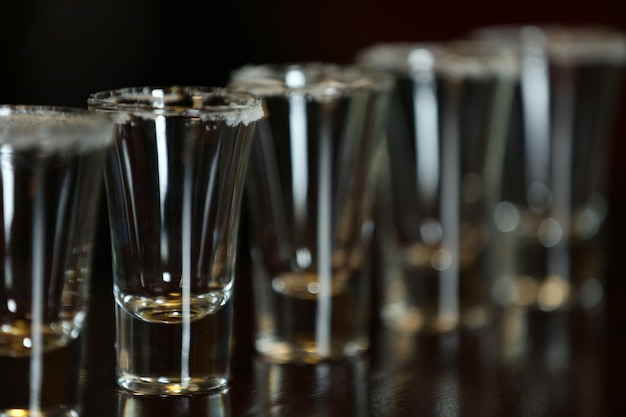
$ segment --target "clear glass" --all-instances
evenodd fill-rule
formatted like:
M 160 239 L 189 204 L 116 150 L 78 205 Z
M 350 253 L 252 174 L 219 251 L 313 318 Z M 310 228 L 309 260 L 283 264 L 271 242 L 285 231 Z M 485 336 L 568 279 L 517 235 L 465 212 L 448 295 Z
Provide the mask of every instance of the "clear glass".
M 309 363 L 359 354 L 369 347 L 368 315 L 370 279 L 366 261 L 373 228 L 372 212 L 376 153 L 380 147 L 392 80 L 389 76 L 364 72 L 355 68 L 316 63 L 296 65 L 244 67 L 232 73 L 232 87 L 249 91 L 264 99 L 270 117 L 259 123 L 254 142 L 247 190 L 256 320 L 256 349 L 271 361 Z
M 117 322 L 117 373 L 119 385 L 131 391 L 149 394 L 185 394 L 223 387 L 228 381 L 232 323 L 232 295 L 241 200 L 254 126 L 263 113 L 261 101 L 247 94 L 206 87 L 138 87 L 93 94 L 88 102 L 92 110 L 114 114 L 117 126 L 115 145 L 106 162 L 105 180 L 111 228 L 114 292 Z
M 514 105 L 501 174 L 501 184 L 493 215 L 495 230 L 492 252 L 494 281 L 492 289 L 494 300 L 501 305 L 514 305 L 549 311 L 568 309 L 575 305 L 594 311 L 604 304 L 605 257 L 608 204 L 606 191 L 613 123 L 620 94 L 626 57 L 626 37 L 621 33 L 601 27 L 506 26 L 485 28 L 474 33 L 475 37 L 491 45 L 507 44 L 515 47 L 520 57 L 520 81 L 516 88 Z
M 83 348 L 91 273 L 91 264 L 97 211 L 99 206 L 103 164 L 106 150 L 113 140 L 113 124 L 107 118 L 77 109 L 35 106 L 0 106 L 0 212 L 2 220 L 0 254 L 0 380 L 3 384 L 0 399 L 0 416 L 73 416 L 79 413 L 83 381 Z
M 461 328 L 477 328 L 486 324 L 491 316 L 487 280 L 484 275 L 484 255 L 489 235 L 487 212 L 491 196 L 495 193 L 494 172 L 501 162 L 501 151 L 517 68 L 515 54 L 505 48 L 491 49 L 469 41 L 451 41 L 444 43 L 403 44 L 399 43 L 374 45 L 360 52 L 357 60 L 362 66 L 388 71 L 396 76 L 396 87 L 393 95 L 387 129 L 387 171 L 380 184 L 379 199 L 378 229 L 383 293 L 381 311 L 381 319 L 387 326 L 407 333 L 426 332 L 442 333 Z

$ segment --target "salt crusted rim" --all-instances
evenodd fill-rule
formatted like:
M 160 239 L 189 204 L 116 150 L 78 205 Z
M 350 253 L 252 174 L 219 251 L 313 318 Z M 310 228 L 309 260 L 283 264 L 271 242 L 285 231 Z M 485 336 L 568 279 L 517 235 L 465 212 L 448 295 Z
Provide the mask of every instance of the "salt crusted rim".
M 91 110 L 116 113 L 118 121 L 126 116 L 139 115 L 146 118 L 161 116 L 179 116 L 199 118 L 204 121 L 223 122 L 228 126 L 247 125 L 263 118 L 264 114 L 262 100 L 248 93 L 217 87 L 193 86 L 182 86 L 160 87 L 143 86 L 125 88 L 94 93 L 88 99 L 88 104 Z M 187 103 L 179 104 L 180 99 L 188 99 Z
M 113 123 L 110 117 L 93 113 L 85 109 L 57 106 L 31 105 L 8 105 L 0 105 L 0 153 L 35 148 L 48 152 L 80 152 L 107 147 L 113 140 Z
M 506 44 L 520 48 L 525 44 L 544 48 L 548 56 L 553 62 L 560 63 L 582 64 L 589 63 L 622 64 L 626 63 L 626 34 L 610 27 L 597 25 L 588 25 L 570 26 L 555 24 L 547 24 L 543 25 L 510 25 L 490 26 L 477 29 L 471 34 L 472 38 L 495 44 Z
M 231 74 L 231 88 L 250 92 L 261 97 L 288 95 L 305 95 L 320 100 L 350 95 L 360 91 L 390 91 L 393 85 L 393 78 L 387 74 L 369 70 L 352 65 L 343 65 L 320 62 L 307 62 L 303 63 L 247 65 L 235 70 Z
M 408 42 L 380 43 L 372 45 L 360 51 L 356 58 L 357 62 L 362 65 L 398 74 L 410 75 L 428 72 L 436 73 L 448 76 L 477 78 L 499 76 L 516 76 L 518 71 L 518 61 L 515 51 L 511 48 L 501 44 L 495 47 L 476 41 L 465 39 L 436 42 Z

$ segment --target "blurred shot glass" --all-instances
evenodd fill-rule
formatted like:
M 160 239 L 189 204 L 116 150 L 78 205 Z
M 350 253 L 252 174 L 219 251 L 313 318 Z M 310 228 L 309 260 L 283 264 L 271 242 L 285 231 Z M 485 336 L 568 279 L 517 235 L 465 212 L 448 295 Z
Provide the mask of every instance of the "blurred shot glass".
M 517 306 L 546 311 L 564 310 L 576 306 L 595 312 L 604 305 L 605 295 L 606 236 L 608 215 L 607 182 L 610 161 L 609 154 L 617 103 L 620 96 L 626 57 L 626 35 L 608 28 L 591 26 L 500 26 L 482 28 L 473 33 L 473 37 L 491 45 L 506 45 L 515 48 L 519 56 L 520 72 L 501 173 L 501 186 L 496 197 L 493 216 L 495 231 L 492 249 L 494 280 L 491 292 L 496 303 L 505 306 Z
M 477 43 L 468 41 L 450 41 L 437 43 L 396 43 L 372 45 L 359 53 L 356 59 L 360 65 L 389 72 L 396 77 L 396 85 L 391 103 L 387 128 L 387 171 L 380 184 L 377 225 L 381 258 L 381 282 L 383 289 L 380 318 L 389 327 L 408 333 L 426 332 L 443 333 L 458 329 L 473 329 L 485 325 L 492 316 L 484 254 L 489 236 L 488 213 L 492 196 L 498 186 L 497 175 L 501 162 L 501 153 L 517 68 L 515 54 L 505 48 L 485 48 Z
M 84 370 L 83 366 L 86 318 L 92 267 L 91 263 L 105 154 L 113 139 L 113 125 L 108 118 L 78 109 L 38 106 L 0 106 L 0 210 L 2 222 L 0 256 L 0 416 L 76 416 L 80 411 Z
M 232 74 L 231 87 L 252 92 L 264 100 L 268 116 L 256 129 L 247 188 L 247 201 L 253 274 L 257 351 L 267 359 L 276 362 L 311 363 L 361 354 L 369 345 L 370 270 L 366 261 L 374 224 L 372 216 L 376 155 L 381 145 L 392 79 L 388 75 L 365 72 L 357 68 L 323 63 L 249 66 L 238 69 Z
M 224 387 L 228 382 L 232 324 L 232 295 L 241 200 L 254 126 L 263 115 L 261 101 L 249 95 L 211 87 L 138 87 L 95 93 L 88 98 L 89 107 L 95 111 L 113 114 L 117 125 L 115 145 L 106 162 L 105 177 L 112 240 L 114 295 L 116 303 L 117 331 L 117 381 L 120 386 L 134 392 L 159 395 L 194 393 Z

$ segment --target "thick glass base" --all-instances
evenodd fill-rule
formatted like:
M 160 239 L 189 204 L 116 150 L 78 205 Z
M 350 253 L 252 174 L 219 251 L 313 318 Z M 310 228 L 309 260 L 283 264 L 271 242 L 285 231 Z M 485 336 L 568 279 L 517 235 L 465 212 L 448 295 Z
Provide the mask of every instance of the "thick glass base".
M 0 417 L 78 417 L 79 413 L 75 410 L 64 407 L 59 407 L 57 408 L 52 408 L 41 410 L 33 410 L 26 408 L 20 408 L 8 409 L 0 410 Z
M 151 395 L 183 395 L 207 392 L 225 388 L 227 385 L 227 377 L 215 377 L 203 379 L 192 379 L 183 383 L 180 379 L 164 378 L 166 377 L 156 379 L 148 378 L 142 378 L 138 376 L 125 375 L 118 378 L 118 385 L 123 388 L 136 394 Z
M 322 347 L 314 341 L 294 343 L 281 342 L 270 338 L 268 339 L 259 339 L 256 343 L 257 352 L 262 356 L 264 360 L 275 363 L 313 364 L 327 361 L 340 360 L 359 356 L 367 350 L 369 343 L 366 339 L 350 341 L 337 342 L 333 343 L 326 347 Z
M 424 333 L 443 334 L 454 331 L 461 330 L 475 330 L 483 327 L 489 323 L 493 318 L 489 308 L 480 306 L 475 306 L 472 308 L 466 308 L 457 314 L 447 313 L 438 310 L 434 307 L 428 309 L 402 303 L 391 303 L 381 308 L 381 321 L 386 327 L 402 333 Z

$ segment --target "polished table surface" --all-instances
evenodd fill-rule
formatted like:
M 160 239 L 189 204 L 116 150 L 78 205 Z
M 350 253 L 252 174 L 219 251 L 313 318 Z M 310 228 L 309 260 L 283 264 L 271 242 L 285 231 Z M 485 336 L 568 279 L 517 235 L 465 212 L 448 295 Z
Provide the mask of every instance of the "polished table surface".
M 498 322 L 477 332 L 460 332 L 439 337 L 400 335 L 384 329 L 374 319 L 372 327 L 372 346 L 370 352 L 361 359 L 304 366 L 267 364 L 254 355 L 252 346 L 249 277 L 244 271 L 237 282 L 235 304 L 235 336 L 231 382 L 227 390 L 206 395 L 175 397 L 133 396 L 115 387 L 114 310 L 109 271 L 102 261 L 96 267 L 88 336 L 87 380 L 84 397 L 83 416 L 344 416 L 552 416 L 626 416 L 626 304 L 623 266 L 626 253 L 626 245 L 619 237 L 624 235 L 626 221 L 619 219 L 626 205 L 613 207 L 609 239 L 606 307 L 599 313 L 590 314 L 580 311 L 552 314 L 511 311 L 500 314 Z

